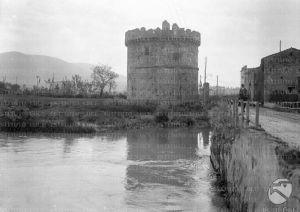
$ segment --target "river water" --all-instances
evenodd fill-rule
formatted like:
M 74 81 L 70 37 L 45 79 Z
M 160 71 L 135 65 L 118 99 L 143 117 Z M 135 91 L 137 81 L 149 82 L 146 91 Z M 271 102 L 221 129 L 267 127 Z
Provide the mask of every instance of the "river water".
M 202 211 L 206 212 L 215 211 L 220 211 L 226 206 L 215 185 L 216 178 L 210 163 L 210 129 L 197 130 L 193 129 L 149 129 L 144 130 L 121 132 L 92 136 L 66 135 L 19 135 L 4 134 L 0 135 L 0 211 Z

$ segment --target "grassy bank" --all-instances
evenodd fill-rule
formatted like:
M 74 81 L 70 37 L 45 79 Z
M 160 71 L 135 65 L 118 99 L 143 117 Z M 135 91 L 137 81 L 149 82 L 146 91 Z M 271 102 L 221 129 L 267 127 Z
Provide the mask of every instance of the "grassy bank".
M 299 149 L 290 146 L 281 140 L 270 135 L 262 130 L 257 130 L 251 127 L 247 128 L 240 127 L 234 130 L 234 123 L 229 114 L 229 109 L 226 104 L 220 103 L 215 109 L 211 111 L 210 120 L 213 130 L 211 141 L 211 155 L 210 157 L 212 165 L 218 177 L 217 185 L 221 194 L 232 211 L 276 211 L 274 210 L 284 211 L 283 207 L 292 209 L 299 212 L 299 198 L 297 197 L 300 187 L 299 174 L 300 154 Z M 287 179 L 293 184 L 293 193 L 284 206 L 275 206 L 271 204 L 267 194 L 269 188 L 273 181 L 280 178 Z
M 196 103 L 189 103 L 170 106 L 160 105 L 148 102 L 137 104 L 131 104 L 123 100 L 107 99 L 103 100 L 95 99 L 67 99 L 35 98 L 31 96 L 30 98 L 19 97 L 18 99 L 10 97 L 2 100 L 0 119 L 1 123 L 0 130 L 10 132 L 37 132 L 82 133 L 90 133 L 99 132 L 122 129 L 138 129 L 150 127 L 195 127 L 207 125 L 208 121 L 207 117 L 203 112 L 202 104 Z

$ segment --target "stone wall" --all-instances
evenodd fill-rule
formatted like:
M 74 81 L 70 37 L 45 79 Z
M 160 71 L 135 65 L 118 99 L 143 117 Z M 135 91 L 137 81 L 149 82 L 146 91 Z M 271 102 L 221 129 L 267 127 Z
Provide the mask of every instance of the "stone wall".
M 300 50 L 295 49 L 291 48 L 273 55 L 271 55 L 262 59 L 261 64 L 262 70 L 264 74 L 264 97 L 265 101 L 270 101 L 270 94 L 300 94 L 300 87 L 299 83 L 300 75 Z
M 247 68 L 247 66 L 244 66 L 241 71 L 241 83 L 250 91 L 251 95 L 251 100 L 263 102 L 267 102 L 271 101 L 271 95 L 287 95 L 291 94 L 298 95 L 300 100 L 300 50 L 291 48 L 263 58 L 262 57 L 260 66 L 256 68 Z

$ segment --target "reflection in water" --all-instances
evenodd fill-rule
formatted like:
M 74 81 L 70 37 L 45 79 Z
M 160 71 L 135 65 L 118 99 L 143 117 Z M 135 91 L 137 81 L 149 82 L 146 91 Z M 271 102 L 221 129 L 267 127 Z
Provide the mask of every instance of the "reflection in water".
M 71 137 L 68 137 L 64 139 L 64 143 L 63 152 L 66 153 L 70 153 L 71 151 L 71 147 L 74 145 L 75 139 Z
M 197 131 L 189 131 L 189 134 L 185 131 L 174 129 L 159 129 L 154 131 L 154 130 L 138 132 L 131 132 L 127 134 L 127 140 L 128 146 L 127 150 L 128 152 L 127 159 L 137 161 L 149 161 L 153 160 L 162 161 L 166 161 L 180 159 L 191 159 L 197 157 L 196 153 L 197 147 Z
M 138 182 L 139 184 L 150 183 L 166 184 L 179 186 L 183 186 L 191 180 L 191 176 L 186 173 L 190 170 L 184 169 L 176 169 L 176 165 L 172 161 L 181 160 L 176 162 L 184 166 L 184 159 L 195 159 L 197 156 L 196 152 L 197 148 L 197 132 L 192 132 L 188 135 L 179 131 L 169 130 L 158 130 L 154 132 L 150 131 L 139 133 L 128 133 L 127 139 L 128 147 L 127 151 L 128 151 L 127 159 L 137 161 L 146 161 L 148 162 L 135 164 L 127 166 L 127 178 L 128 188 L 135 186 L 134 183 Z
M 25 209 L 36 211 L 93 211 L 142 210 L 163 211 L 161 210 L 218 211 L 223 206 L 221 201 L 215 201 L 216 196 L 212 185 L 215 179 L 212 173 L 209 158 L 210 133 L 208 129 L 200 131 L 192 129 L 150 129 L 144 130 L 88 136 L 48 134 L 36 135 L 0 134 L 0 210 L 4 208 L 20 210 Z
M 214 194 L 210 191 L 211 181 L 209 158 L 209 129 L 204 129 L 200 134 L 198 131 L 190 129 L 162 129 L 153 131 L 132 132 L 127 134 L 127 159 L 132 161 L 132 164 L 128 165 L 126 171 L 126 188 L 128 192 L 126 199 L 127 204 L 133 207 L 142 208 L 150 206 L 159 210 L 189 210 L 214 211 L 218 207 L 211 205 L 212 199 Z
M 205 129 L 202 131 L 202 135 L 203 139 L 202 138 L 203 142 L 203 148 L 206 149 L 209 147 L 209 133 L 210 133 L 209 129 Z

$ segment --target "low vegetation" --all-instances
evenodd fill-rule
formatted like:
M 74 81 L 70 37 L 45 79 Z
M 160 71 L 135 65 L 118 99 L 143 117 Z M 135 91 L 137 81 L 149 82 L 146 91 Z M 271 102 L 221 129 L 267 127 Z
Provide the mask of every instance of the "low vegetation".
M 68 116 L 58 120 L 48 119 L 39 115 L 36 116 L 32 114 L 28 107 L 22 106 L 24 107 L 16 107 L 10 106 L 12 107 L 8 107 L 2 108 L 0 116 L 0 123 L 1 121 L 0 129 L 1 131 L 12 132 L 45 132 L 50 133 L 54 132 L 59 133 L 92 133 L 97 131 L 93 127 L 82 125 L 75 123 L 73 117 Z
M 1 107 L 0 119 L 1 123 L 0 130 L 3 131 L 43 132 L 52 132 L 89 133 L 106 131 L 110 130 L 127 129 L 139 129 L 149 127 L 197 127 L 207 125 L 208 119 L 203 110 L 201 103 L 188 103 L 177 105 L 161 105 L 151 102 L 147 102 L 135 104 L 122 99 L 104 99 L 100 100 L 98 99 L 94 101 L 90 99 L 70 99 L 40 98 L 32 97 L 28 98 L 18 97 L 17 99 L 13 98 L 2 98 L 4 104 Z

